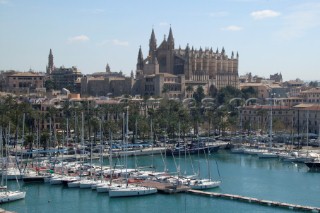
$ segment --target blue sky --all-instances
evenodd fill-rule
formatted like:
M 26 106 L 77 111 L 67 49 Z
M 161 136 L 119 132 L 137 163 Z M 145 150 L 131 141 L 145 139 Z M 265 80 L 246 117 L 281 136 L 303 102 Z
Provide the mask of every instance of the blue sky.
M 320 43 L 320 0 L 178 0 L 164 0 L 160 1 L 140 0 L 57 0 L 53 1 L 45 0 L 0 0 L 0 70 L 10 70 L 26 71 L 31 68 L 36 71 L 44 71 L 48 61 L 49 48 L 53 50 L 55 67 L 63 66 L 67 67 L 76 66 L 85 74 L 103 71 L 108 62 L 112 71 L 121 71 L 128 75 L 135 69 L 139 45 L 141 45 L 144 56 L 147 56 L 149 40 L 152 28 L 154 28 L 158 45 L 162 42 L 164 35 L 168 35 L 169 29 L 171 24 L 176 47 L 186 48 L 187 43 L 197 49 L 211 47 L 215 50 L 225 48 L 226 52 L 230 57 L 232 51 L 239 52 L 239 75 L 250 72 L 255 75 L 266 77 L 275 73 L 282 73 L 284 80 L 289 80 L 299 78 L 303 80 L 315 80 L 320 79 L 318 63 Z

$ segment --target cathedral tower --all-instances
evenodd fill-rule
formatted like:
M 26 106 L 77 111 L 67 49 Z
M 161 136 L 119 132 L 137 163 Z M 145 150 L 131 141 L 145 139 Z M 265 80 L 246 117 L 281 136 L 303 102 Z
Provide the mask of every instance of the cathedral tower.
M 152 58 L 154 58 L 155 51 L 157 50 L 157 41 L 155 36 L 154 29 L 152 29 L 151 38 L 150 36 L 149 45 L 149 56 Z
M 168 44 L 168 48 L 169 50 L 173 50 L 174 48 L 174 40 L 172 30 L 170 26 L 169 34 L 167 42 Z
M 139 70 L 143 70 L 144 66 L 144 61 L 142 52 L 141 47 L 142 46 L 140 46 L 138 54 L 137 63 L 136 69 Z
M 51 48 L 49 53 L 48 60 L 48 67 L 47 65 L 46 70 L 47 74 L 49 74 L 49 76 L 54 69 L 54 63 L 53 59 L 54 59 Z

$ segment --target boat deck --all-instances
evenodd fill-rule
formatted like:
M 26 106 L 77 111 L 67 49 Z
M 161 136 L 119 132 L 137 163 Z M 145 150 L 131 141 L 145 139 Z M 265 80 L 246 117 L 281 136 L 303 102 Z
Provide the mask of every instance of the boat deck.
M 141 186 L 157 188 L 158 192 L 160 192 L 170 194 L 184 192 L 188 192 L 186 191 L 190 190 L 190 187 L 182 185 L 176 185 L 169 183 L 164 183 L 152 181 L 146 181 L 141 183 Z

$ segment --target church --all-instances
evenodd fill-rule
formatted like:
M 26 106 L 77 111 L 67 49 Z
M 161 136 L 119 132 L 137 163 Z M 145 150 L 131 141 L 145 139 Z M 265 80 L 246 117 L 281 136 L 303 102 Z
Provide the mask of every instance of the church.
M 171 26 L 167 39 L 166 36 L 158 47 L 157 40 L 153 28 L 149 42 L 149 49 L 148 56 L 144 58 L 140 47 L 138 55 L 136 71 L 137 89 L 141 95 L 159 96 L 163 96 L 163 93 L 167 93 L 170 98 L 181 98 L 190 97 L 198 86 L 202 86 L 207 94 L 212 86 L 218 90 L 229 85 L 239 89 L 239 78 L 238 71 L 239 55 L 237 52 L 236 56 L 232 51 L 230 58 L 226 53 L 223 47 L 219 53 L 219 50 L 214 51 L 210 48 L 196 50 L 188 44 L 185 49 L 175 48 L 175 43 Z

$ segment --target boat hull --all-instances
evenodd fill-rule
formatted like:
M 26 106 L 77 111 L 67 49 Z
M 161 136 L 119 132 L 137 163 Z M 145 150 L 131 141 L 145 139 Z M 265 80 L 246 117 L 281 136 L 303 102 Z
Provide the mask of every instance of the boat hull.
M 24 176 L 23 178 L 23 182 L 26 183 L 32 183 L 39 182 L 43 183 L 45 178 L 48 176 Z
M 168 156 L 172 156 L 172 155 L 176 156 L 180 154 L 181 155 L 186 152 L 189 154 L 200 154 L 216 152 L 219 150 L 219 146 L 207 146 L 209 147 L 204 147 L 192 149 L 182 150 L 179 151 L 178 149 L 167 149 L 166 151 L 166 155 Z
M 122 197 L 139 196 L 148 195 L 157 193 L 157 189 L 155 188 L 137 187 L 127 187 L 129 188 L 111 189 L 109 191 L 109 197 Z
M 0 195 L 0 203 L 5 203 L 14 201 L 18 200 L 23 199 L 25 198 L 26 192 L 16 191 L 4 191 L 6 192 L 1 192 Z
M 315 169 L 320 170 L 320 162 L 305 162 L 305 164 L 308 168 L 313 169 Z

